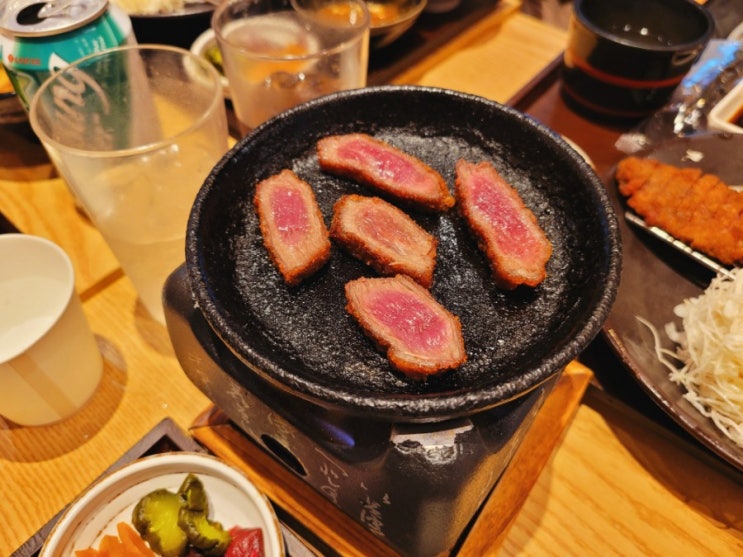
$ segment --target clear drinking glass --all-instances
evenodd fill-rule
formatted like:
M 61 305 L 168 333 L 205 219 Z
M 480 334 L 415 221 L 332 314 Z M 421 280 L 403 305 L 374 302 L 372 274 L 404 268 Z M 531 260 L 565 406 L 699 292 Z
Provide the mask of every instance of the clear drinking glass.
M 30 111 L 31 124 L 61 174 L 110 247 L 137 290 L 142 303 L 153 317 L 163 323 L 162 288 L 167 277 L 184 259 L 187 220 L 195 195 L 210 171 L 228 148 L 227 122 L 220 76 L 209 63 L 183 49 L 157 45 L 139 45 L 111 49 L 82 59 L 53 75 L 34 96 Z
M 224 71 L 229 81 L 233 105 L 244 134 L 276 114 L 303 102 L 337 91 L 366 86 L 369 45 L 369 13 L 364 0 L 227 0 L 216 9 L 212 19 L 212 24 L 223 58 Z

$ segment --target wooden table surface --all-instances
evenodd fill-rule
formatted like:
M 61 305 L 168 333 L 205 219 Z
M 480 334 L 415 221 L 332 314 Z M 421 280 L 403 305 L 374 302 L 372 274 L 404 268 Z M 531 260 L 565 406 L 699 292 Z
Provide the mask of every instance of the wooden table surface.
M 0 126 L 0 209 L 21 231 L 46 237 L 60 244 L 72 257 L 77 275 L 77 288 L 106 363 L 102 384 L 88 405 L 72 418 L 48 427 L 25 428 L 0 420 L 0 555 L 9 555 L 166 416 L 186 431 L 211 403 L 184 375 L 175 357 L 166 329 L 147 316 L 130 282 L 93 226 L 82 216 L 29 130 L 22 125 Z M 524 489 L 523 506 L 507 530 L 491 533 L 495 542 L 486 552 L 507 555 L 743 555 L 743 488 L 737 476 L 711 455 L 623 404 L 596 386 L 590 386 L 532 490 Z M 497 13 L 487 17 L 394 79 L 398 83 L 416 83 L 461 90 L 506 103 L 562 52 L 566 33 L 518 11 L 518 2 L 503 0 Z M 550 111 L 542 106 L 537 117 L 569 136 L 570 118 L 551 121 Z M 581 146 L 605 166 L 613 155 L 599 153 L 588 137 Z

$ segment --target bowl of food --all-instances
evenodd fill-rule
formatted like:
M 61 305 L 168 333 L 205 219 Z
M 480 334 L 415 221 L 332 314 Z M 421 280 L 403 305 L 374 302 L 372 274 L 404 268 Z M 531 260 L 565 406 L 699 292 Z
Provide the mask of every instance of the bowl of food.
M 27 114 L 23 108 L 4 68 L 0 64 L 0 123 L 19 123 L 27 120 Z
M 385 47 L 397 39 L 410 29 L 423 11 L 427 4 L 427 0 L 375 0 L 366 2 L 370 15 L 370 46 L 375 49 Z
M 183 452 L 160 454 L 140 459 L 117 470 L 95 483 L 70 505 L 53 529 L 40 553 L 41 557 L 73 555 L 78 551 L 89 550 L 93 556 L 97 550 L 112 554 L 143 555 L 186 555 L 189 551 L 218 556 L 227 553 L 235 544 L 262 546 L 262 555 L 277 557 L 285 554 L 277 518 L 268 500 L 240 471 L 217 458 L 206 454 Z
M 126 12 L 131 19 L 133 31 L 138 43 L 143 44 L 147 43 L 166 44 L 188 49 L 196 38 L 210 26 L 211 17 L 215 7 L 214 3 L 196 0 L 114 0 L 115 4 Z
M 206 60 L 216 68 L 221 77 L 224 95 L 226 98 L 230 98 L 229 84 L 228 80 L 224 73 L 222 57 L 216 38 L 214 31 L 209 29 L 199 35 L 190 47 L 192 53 Z

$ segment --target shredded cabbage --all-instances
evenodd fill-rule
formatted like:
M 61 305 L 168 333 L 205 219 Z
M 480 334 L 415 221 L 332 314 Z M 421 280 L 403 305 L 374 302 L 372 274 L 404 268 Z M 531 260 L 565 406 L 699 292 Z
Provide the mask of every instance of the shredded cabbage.
M 670 371 L 669 379 L 687 389 L 684 396 L 701 414 L 709 418 L 727 437 L 743 448 L 743 269 L 734 269 L 729 276 L 721 275 L 716 276 L 705 291 L 698 297 L 685 300 L 674 308 L 674 314 L 681 319 L 681 329 L 674 323 L 665 324 L 665 333 L 676 345 L 674 350 L 662 348 L 657 330 L 647 320 L 636 318 L 651 330 L 654 336 L 656 352 L 659 359 Z

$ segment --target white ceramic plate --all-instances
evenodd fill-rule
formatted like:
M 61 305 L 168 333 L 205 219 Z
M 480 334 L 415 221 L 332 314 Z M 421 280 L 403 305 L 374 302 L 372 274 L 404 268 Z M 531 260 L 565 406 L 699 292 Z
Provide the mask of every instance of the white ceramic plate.
M 589 156 L 584 149 L 583 149 L 577 144 L 569 138 L 565 136 L 561 136 L 563 140 L 575 150 L 586 162 L 588 164 L 595 170 L 595 166 L 592 160 Z
M 211 48 L 216 47 L 217 43 L 214 31 L 210 29 L 208 29 L 198 36 L 190 48 L 191 52 L 205 59 L 211 63 L 211 62 L 205 53 Z M 225 98 L 230 98 L 229 82 L 220 69 L 218 67 L 217 70 L 221 75 L 224 94 Z
M 654 338 L 649 329 L 637 320 L 638 315 L 650 322 L 662 335 L 663 346 L 672 350 L 674 346 L 663 332 L 666 323 L 679 321 L 672 309 L 683 300 L 701 295 L 714 274 L 683 250 L 677 248 L 628 224 L 622 219 L 619 224 L 622 236 L 623 266 L 619 290 L 610 314 L 604 326 L 605 336 L 622 361 L 652 400 L 683 428 L 711 451 L 743 473 L 743 450 L 716 428 L 712 421 L 704 416 L 683 397 L 684 389 L 669 379 L 669 371 L 657 358 Z M 728 184 L 739 184 L 743 178 L 743 160 L 739 155 L 743 149 L 743 134 L 721 135 L 711 134 L 676 138 L 656 146 L 642 155 L 664 163 L 684 167 L 693 166 L 717 175 Z M 613 169 L 607 177 L 607 183 L 619 214 L 628 209 L 619 195 Z
M 123 521 L 131 523 L 131 514 L 136 504 L 143 496 L 159 488 L 177 491 L 188 472 L 196 474 L 203 484 L 209 499 L 211 518 L 222 523 L 223 527 L 261 527 L 263 531 L 264 553 L 267 557 L 284 556 L 284 547 L 277 518 L 266 497 L 239 471 L 219 459 L 205 454 L 184 452 L 180 453 L 165 453 L 143 458 L 121 468 L 94 484 L 73 502 L 57 523 L 40 553 L 40 557 L 53 557 L 74 555 L 75 550 L 97 547 L 104 534 L 116 534 L 116 523 Z

